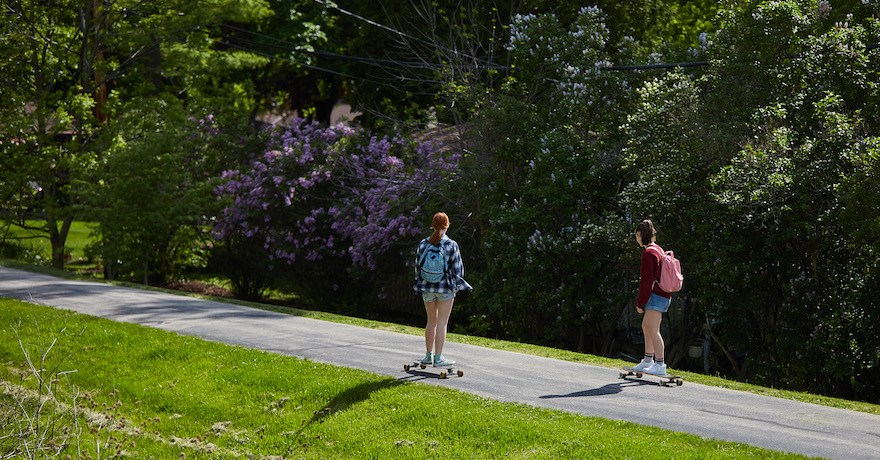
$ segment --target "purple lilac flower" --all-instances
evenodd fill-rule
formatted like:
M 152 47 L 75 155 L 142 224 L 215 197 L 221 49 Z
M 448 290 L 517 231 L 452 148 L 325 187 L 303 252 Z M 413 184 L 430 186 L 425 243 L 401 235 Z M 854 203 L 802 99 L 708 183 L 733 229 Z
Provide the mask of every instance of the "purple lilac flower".
M 266 250 L 270 259 L 292 263 L 299 259 L 315 261 L 327 256 L 347 255 L 354 265 L 375 268 L 379 256 L 390 249 L 399 239 L 410 239 L 422 232 L 415 220 L 421 209 L 416 205 L 430 189 L 424 185 L 455 171 L 462 155 L 442 152 L 439 146 L 430 143 L 409 141 L 404 136 L 380 137 L 343 125 L 322 128 L 317 124 L 298 120 L 291 127 L 271 133 L 264 152 L 256 155 L 248 167 L 224 172 L 214 193 L 228 205 L 214 221 L 214 235 L 221 238 L 237 234 L 258 240 Z

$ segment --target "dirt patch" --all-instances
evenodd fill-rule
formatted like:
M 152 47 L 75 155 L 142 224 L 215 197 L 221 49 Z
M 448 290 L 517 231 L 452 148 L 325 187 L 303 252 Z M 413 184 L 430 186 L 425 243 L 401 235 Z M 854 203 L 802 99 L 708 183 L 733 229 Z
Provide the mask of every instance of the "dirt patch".
M 194 293 L 208 296 L 232 298 L 234 294 L 229 290 L 221 287 L 198 281 L 184 281 L 173 281 L 165 284 L 163 287 L 184 292 Z

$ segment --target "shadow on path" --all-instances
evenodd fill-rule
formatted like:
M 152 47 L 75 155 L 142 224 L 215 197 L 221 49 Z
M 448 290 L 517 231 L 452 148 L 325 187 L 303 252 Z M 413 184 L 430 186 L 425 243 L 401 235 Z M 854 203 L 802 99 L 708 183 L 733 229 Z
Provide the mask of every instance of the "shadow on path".
M 543 395 L 538 398 L 543 399 L 570 398 L 577 397 L 598 396 L 611 395 L 620 393 L 625 387 L 647 385 L 653 385 L 653 383 L 643 381 L 629 380 L 608 384 L 601 387 L 587 390 L 584 390 L 562 395 Z
M 433 379 L 440 379 L 440 373 L 442 369 L 438 369 L 435 371 L 420 370 L 416 368 L 412 368 L 406 372 L 406 375 L 397 378 L 399 382 L 409 382 L 418 381 L 430 378 Z M 446 371 L 448 375 L 448 378 L 459 378 L 454 371 L 452 372 Z

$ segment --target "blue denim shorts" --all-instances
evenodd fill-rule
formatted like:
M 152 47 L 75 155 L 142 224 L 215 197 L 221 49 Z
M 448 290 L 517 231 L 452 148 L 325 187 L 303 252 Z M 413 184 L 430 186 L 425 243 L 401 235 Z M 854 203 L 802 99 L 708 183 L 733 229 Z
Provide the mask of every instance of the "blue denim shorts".
M 648 301 L 644 307 L 644 310 L 653 310 L 665 313 L 668 309 L 671 303 L 671 298 L 666 298 L 655 293 L 652 293 L 650 296 Z
M 427 292 L 423 292 L 422 295 L 423 302 L 444 301 L 449 300 L 455 297 L 455 293 L 447 293 Z

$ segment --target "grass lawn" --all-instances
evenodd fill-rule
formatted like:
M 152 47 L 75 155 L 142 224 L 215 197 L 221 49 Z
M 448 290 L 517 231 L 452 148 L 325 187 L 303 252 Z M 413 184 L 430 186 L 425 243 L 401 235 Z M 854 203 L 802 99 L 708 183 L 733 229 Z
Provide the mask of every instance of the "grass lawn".
M 21 245 L 28 247 L 41 256 L 45 260 L 51 260 L 51 246 L 48 239 L 40 236 L 46 233 L 27 230 L 12 225 L 9 229 L 11 239 L 17 239 Z M 89 223 L 78 221 L 74 221 L 71 225 L 65 245 L 66 249 L 71 253 L 71 261 L 79 261 L 84 260 L 85 256 L 84 251 L 85 246 L 91 242 Z M 33 220 L 26 223 L 35 227 L 39 227 L 45 225 L 44 221 Z
M 104 458 L 117 453 L 133 458 L 462 458 L 632 458 L 642 451 L 658 458 L 800 458 L 740 444 L 710 440 L 651 427 L 490 400 L 441 387 L 401 382 L 392 378 L 204 340 L 7 299 L 0 299 L 0 383 L 5 390 L 0 397 L 0 418 L 11 416 L 26 395 L 11 396 L 17 387 L 38 388 L 30 376 L 19 339 L 37 368 L 44 368 L 60 404 L 52 406 L 62 411 L 76 405 L 81 435 L 68 444 L 64 454 L 98 457 L 95 446 L 102 446 Z M 0 454 L 13 441 L 0 431 Z M 13 430 L 16 423 L 0 423 L 0 430 Z

